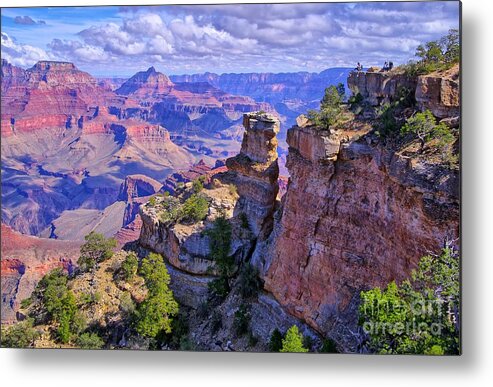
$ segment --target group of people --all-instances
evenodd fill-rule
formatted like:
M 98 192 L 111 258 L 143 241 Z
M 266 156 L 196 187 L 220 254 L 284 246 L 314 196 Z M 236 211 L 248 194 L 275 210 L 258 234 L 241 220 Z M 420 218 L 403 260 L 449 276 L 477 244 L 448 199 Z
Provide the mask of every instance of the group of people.
M 393 69 L 394 65 L 392 61 L 385 61 L 382 71 L 390 71 Z M 354 71 L 361 72 L 363 71 L 363 67 L 361 63 L 359 61 Z
M 384 66 L 382 70 L 384 71 L 388 71 L 392 70 L 394 65 L 393 66 L 393 62 L 385 61 Z

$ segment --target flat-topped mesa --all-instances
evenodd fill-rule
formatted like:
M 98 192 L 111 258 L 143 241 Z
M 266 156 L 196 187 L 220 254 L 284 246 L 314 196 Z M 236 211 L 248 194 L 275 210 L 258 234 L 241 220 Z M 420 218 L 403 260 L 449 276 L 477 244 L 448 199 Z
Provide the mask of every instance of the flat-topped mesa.
M 277 147 L 278 142 L 276 136 L 280 129 L 280 121 L 272 115 L 260 112 L 244 114 L 243 124 L 246 129 L 244 135 L 240 152 L 237 156 L 227 159 L 226 165 L 233 177 L 234 183 L 237 187 L 240 198 L 235 209 L 235 216 L 244 213 L 247 217 L 251 229 L 255 236 L 262 238 L 268 235 L 272 229 L 273 214 L 279 189 L 278 182 L 279 173 Z
M 39 61 L 30 69 L 32 70 L 45 71 L 49 70 L 62 71 L 73 70 L 77 70 L 76 66 L 72 63 L 71 62 L 51 61 Z

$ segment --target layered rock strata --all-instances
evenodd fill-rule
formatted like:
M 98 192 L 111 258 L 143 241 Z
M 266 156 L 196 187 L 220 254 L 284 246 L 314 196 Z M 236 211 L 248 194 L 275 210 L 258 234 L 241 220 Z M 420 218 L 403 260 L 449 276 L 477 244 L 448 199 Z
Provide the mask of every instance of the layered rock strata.
M 276 213 L 274 229 L 267 241 L 257 245 L 253 261 L 260 270 L 265 282 L 265 289 L 271 293 L 289 313 L 305 321 L 319 332 L 336 338 L 347 351 L 356 351 L 358 343 L 357 326 L 357 307 L 361 290 L 377 286 L 386 286 L 390 281 L 407 279 L 422 256 L 439 250 L 446 240 L 458 238 L 459 210 L 458 173 L 442 167 L 413 159 L 400 153 L 394 153 L 373 142 L 370 135 L 353 137 L 347 141 L 347 133 L 341 136 L 336 132 L 322 131 L 307 124 L 303 126 L 295 126 L 288 131 L 289 152 L 287 166 L 290 172 L 289 184 L 280 210 Z

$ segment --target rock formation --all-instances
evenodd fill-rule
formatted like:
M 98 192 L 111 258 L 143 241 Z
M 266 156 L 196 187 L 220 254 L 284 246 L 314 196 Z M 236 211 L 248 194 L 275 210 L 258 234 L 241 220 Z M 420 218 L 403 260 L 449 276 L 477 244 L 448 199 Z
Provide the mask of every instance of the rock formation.
M 269 234 L 272 228 L 273 214 L 279 189 L 278 182 L 279 173 L 276 135 L 279 131 L 280 127 L 279 121 L 271 115 L 259 113 L 244 114 L 244 122 L 245 132 L 240 152 L 237 156 L 227 159 L 226 164 L 230 173 L 234 175 L 233 180 L 238 189 L 240 198 L 235 209 L 235 215 L 245 214 L 254 234 L 262 238 Z
M 376 106 L 391 102 L 398 98 L 401 89 L 405 89 L 415 91 L 417 82 L 416 77 L 407 76 L 403 74 L 391 72 L 360 72 L 352 71 L 347 79 L 348 86 L 354 95 L 361 94 L 362 97 L 372 105 Z
M 265 243 L 258 244 L 252 260 L 260 270 L 265 282 L 265 288 L 292 314 L 305 321 L 319 332 L 337 339 L 348 351 L 356 351 L 357 307 L 360 290 L 377 286 L 384 286 L 392 280 L 400 281 L 408 277 L 422 256 L 439 250 L 446 240 L 452 240 L 458 237 L 459 208 L 458 173 L 399 153 L 394 153 L 372 142 L 370 135 L 364 136 L 336 131 L 323 131 L 305 122 L 303 126 L 295 126 L 288 131 L 289 152 L 287 166 L 290 173 L 289 185 L 276 219 L 273 231 Z
M 460 113 L 459 65 L 455 65 L 451 69 L 444 71 L 438 71 L 430 74 L 422 75 L 415 77 L 408 76 L 395 70 L 390 72 L 352 72 L 348 78 L 348 85 L 354 95 L 359 94 L 369 103 L 374 106 L 381 105 L 395 100 L 401 96 L 400 90 L 404 89 L 410 91 L 421 110 L 429 109 L 435 117 L 441 119 L 454 117 L 458 117 Z
M 23 235 L 16 232 L 2 223 L 1 228 L 1 250 L 2 254 L 1 265 L 1 295 L 2 299 L 1 310 L 2 324 L 16 321 L 16 314 L 22 300 L 30 296 L 39 280 L 47 273 L 53 269 L 61 267 L 70 272 L 76 263 L 79 255 L 79 243 L 75 242 L 44 239 Z
M 449 117 L 458 117 L 460 114 L 460 103 L 459 99 L 460 95 L 459 84 L 460 81 L 459 66 L 457 65 L 452 68 L 444 72 L 437 72 L 427 75 L 419 76 L 415 96 L 416 100 L 422 110 L 428 109 L 432 112 L 434 116 L 441 119 Z

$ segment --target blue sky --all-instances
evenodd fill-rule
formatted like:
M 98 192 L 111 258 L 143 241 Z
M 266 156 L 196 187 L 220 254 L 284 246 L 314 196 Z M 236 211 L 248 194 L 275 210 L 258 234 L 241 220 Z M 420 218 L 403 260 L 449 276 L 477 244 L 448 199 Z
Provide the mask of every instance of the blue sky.
M 129 76 L 152 65 L 164 73 L 173 74 L 204 72 L 260 72 L 319 71 L 331 67 L 354 67 L 357 60 L 366 66 L 383 64 L 384 60 L 392 60 L 395 64 L 404 63 L 413 58 L 416 46 L 421 43 L 436 39 L 446 34 L 448 30 L 459 26 L 459 3 L 455 1 L 442 2 L 406 2 L 263 4 L 201 5 L 183 6 L 1 8 L 1 43 L 2 57 L 14 64 L 26 68 L 41 60 L 62 60 L 74 62 L 78 67 L 97 76 Z

